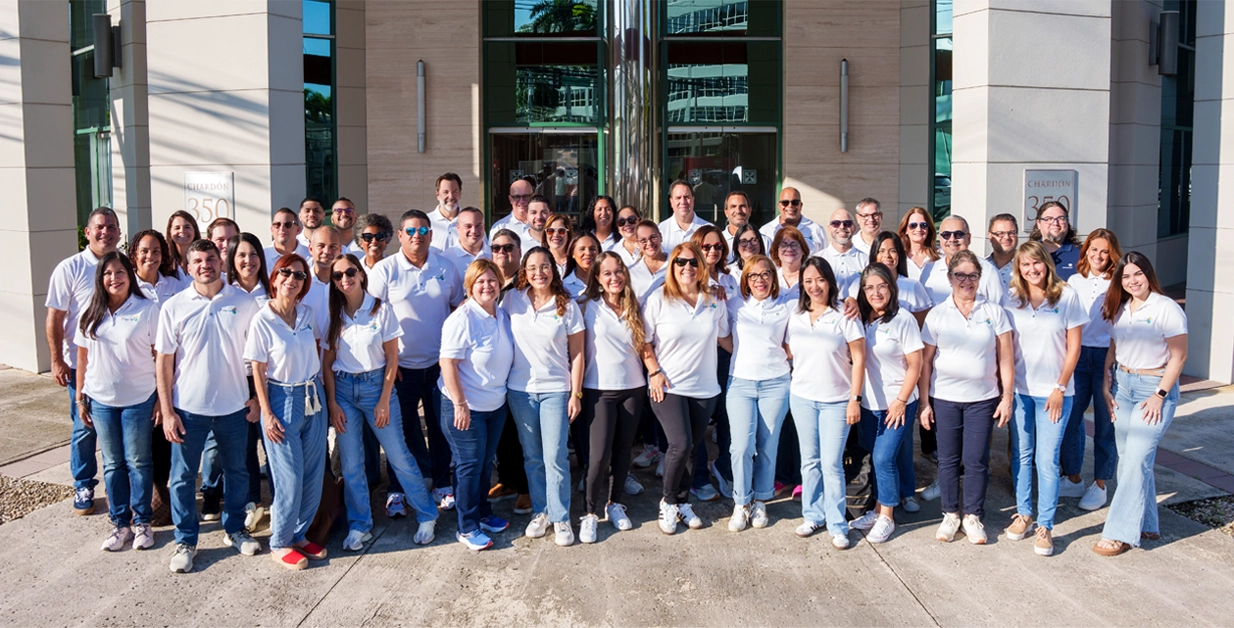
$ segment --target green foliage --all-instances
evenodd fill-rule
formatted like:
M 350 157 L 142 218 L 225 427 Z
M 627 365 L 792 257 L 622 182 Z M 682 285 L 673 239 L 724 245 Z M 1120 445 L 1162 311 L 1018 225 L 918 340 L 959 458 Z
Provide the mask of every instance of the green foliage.
M 562 33 L 582 31 L 594 31 L 596 27 L 596 10 L 592 3 L 569 0 L 542 0 L 530 9 L 531 21 L 521 27 L 520 32 L 537 33 Z

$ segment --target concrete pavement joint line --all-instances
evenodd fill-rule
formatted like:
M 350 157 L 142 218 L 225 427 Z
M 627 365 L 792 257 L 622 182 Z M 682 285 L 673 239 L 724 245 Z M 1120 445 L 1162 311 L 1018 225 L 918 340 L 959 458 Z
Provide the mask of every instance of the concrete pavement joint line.
M 350 572 L 353 568 L 361 562 L 363 558 L 391 526 L 391 522 L 388 519 L 386 524 L 379 533 L 375 534 L 369 542 L 357 556 L 355 561 L 350 566 L 346 567 L 343 571 L 327 591 L 322 595 L 296 624 L 297 627 L 302 626 L 321 604 L 332 594 L 335 589 Z M 374 609 L 373 614 L 369 616 L 370 621 L 375 615 L 378 609 Z
M 935 626 L 940 627 L 942 626 L 937 617 L 933 614 L 931 610 L 917 594 L 915 590 L 906 582 L 892 565 L 883 557 L 876 544 L 870 543 L 866 538 L 864 533 L 859 532 L 865 545 L 869 546 L 872 551 L 896 578 L 907 592 L 911 595 L 923 611 L 929 615 Z

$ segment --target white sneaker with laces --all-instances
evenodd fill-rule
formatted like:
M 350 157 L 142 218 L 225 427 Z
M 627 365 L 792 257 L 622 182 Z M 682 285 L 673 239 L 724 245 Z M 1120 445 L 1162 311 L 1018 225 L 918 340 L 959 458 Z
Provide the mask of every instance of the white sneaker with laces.
M 436 519 L 419 523 L 418 528 L 413 537 L 413 542 L 420 545 L 427 545 L 433 542 L 435 535 L 435 531 Z
M 540 538 L 545 535 L 550 522 L 546 513 L 537 513 L 531 520 L 526 527 L 525 532 L 525 536 L 532 538 Z
M 735 504 L 732 515 L 728 524 L 728 530 L 731 532 L 739 532 L 745 529 L 747 525 L 749 517 L 749 510 L 746 505 Z
M 936 539 L 943 542 L 951 542 L 959 528 L 961 523 L 958 513 L 944 513 L 943 519 L 936 533 Z
M 807 538 L 813 535 L 818 530 L 824 527 L 823 524 L 806 520 L 796 528 L 795 533 L 798 536 L 802 538 Z
M 114 525 L 110 534 L 100 548 L 104 551 L 114 552 L 122 550 L 132 537 L 132 532 L 129 526 L 119 525 Z
M 850 541 L 847 535 L 833 535 L 831 539 L 833 547 L 840 550 L 847 549 L 850 545 Z
M 439 509 L 445 511 L 453 510 L 455 503 L 455 499 L 452 487 L 447 486 L 440 489 L 434 489 L 432 493 L 435 501 L 437 501 Z
M 628 474 L 625 479 L 623 486 L 624 492 L 628 495 L 638 495 L 644 492 L 645 490 L 644 486 L 632 475 Z
M 1072 482 L 1069 477 L 1064 476 L 1060 478 L 1059 487 L 1059 498 L 1065 497 L 1069 498 L 1085 496 L 1085 486 L 1082 480 L 1078 482 Z
M 866 536 L 867 541 L 871 543 L 882 543 L 887 541 L 895 531 L 895 523 L 891 518 L 879 515 L 874 525 Z
M 183 543 L 177 543 L 175 547 L 175 551 L 169 565 L 170 570 L 174 573 L 187 573 L 192 570 L 193 562 L 196 552 L 196 547 Z
M 633 465 L 640 468 L 646 468 L 658 462 L 661 458 L 661 454 L 655 445 L 644 445 L 643 449 L 632 461 Z
M 759 529 L 766 528 L 769 524 L 769 519 L 766 508 L 766 504 L 762 501 L 754 501 L 750 511 L 750 522 L 753 528 Z
M 716 500 L 720 498 L 719 494 L 713 486 L 709 482 L 699 489 L 691 488 L 690 492 L 694 497 L 700 501 L 707 502 Z
M 365 543 L 372 539 L 371 533 L 358 530 L 351 530 L 344 541 L 343 546 L 343 550 L 355 552 L 362 550 Z
M 939 498 L 941 495 L 941 491 L 938 484 L 938 480 L 937 478 L 921 492 L 921 498 L 926 501 L 932 501 Z
M 255 555 L 260 551 L 261 547 L 259 542 L 249 535 L 247 531 L 242 529 L 230 534 L 225 534 L 223 541 L 225 546 L 236 548 L 242 555 L 249 556 Z
M 690 529 L 699 529 L 703 527 L 703 520 L 693 511 L 692 506 L 688 503 L 678 504 L 679 516 L 682 522 L 687 524 Z
M 872 510 L 867 512 L 857 519 L 850 522 L 850 527 L 859 530 L 866 531 L 872 529 L 877 521 L 879 515 L 874 511 Z
M 901 503 L 901 506 L 904 511 L 910 513 L 916 513 L 920 511 L 921 507 L 915 497 L 911 496 L 903 499 Z
M 255 531 L 260 521 L 264 515 L 264 508 L 250 501 L 245 507 L 245 515 L 244 528 L 251 533 Z
M 570 523 L 567 521 L 565 522 L 557 522 L 553 523 L 555 532 L 554 543 L 560 547 L 567 547 L 573 544 L 575 539 Z
M 632 522 L 626 514 L 626 510 L 624 505 L 619 503 L 610 503 L 606 508 L 607 517 L 610 523 L 619 531 L 627 531 L 632 529 Z
M 968 514 L 963 518 L 962 528 L 970 543 L 978 545 L 984 545 L 987 541 L 987 536 L 981 521 L 975 514 Z
M 149 524 L 136 524 L 133 527 L 134 538 L 133 536 L 132 548 L 135 550 L 143 550 L 148 549 L 153 546 L 154 540 L 153 530 Z
M 597 537 L 598 517 L 592 513 L 581 517 L 580 522 L 579 541 L 585 544 L 596 543 Z
M 661 501 L 660 504 L 658 522 L 661 532 L 668 535 L 675 534 L 677 524 L 679 517 L 679 512 L 677 504 L 671 504 Z
M 1079 508 L 1088 511 L 1093 511 L 1101 508 L 1107 503 L 1107 489 L 1099 486 L 1094 481 L 1087 489 L 1079 502 Z

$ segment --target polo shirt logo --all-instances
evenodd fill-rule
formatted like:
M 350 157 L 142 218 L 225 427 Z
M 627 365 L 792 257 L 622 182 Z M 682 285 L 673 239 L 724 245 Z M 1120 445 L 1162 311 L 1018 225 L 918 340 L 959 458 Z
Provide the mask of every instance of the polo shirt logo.
M 238 308 L 235 306 L 228 306 L 220 308 L 220 312 L 234 315 L 238 315 Z
M 124 316 L 118 317 L 119 321 L 127 323 L 136 323 L 140 322 L 140 315 L 132 315 L 128 316 Z

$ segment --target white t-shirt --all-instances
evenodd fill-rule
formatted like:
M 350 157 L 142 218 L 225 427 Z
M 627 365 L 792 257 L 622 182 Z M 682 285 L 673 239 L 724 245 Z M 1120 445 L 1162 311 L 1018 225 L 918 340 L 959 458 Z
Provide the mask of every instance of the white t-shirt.
M 908 276 L 924 284 L 923 277 L 928 277 L 931 271 L 932 267 L 935 263 L 942 263 L 942 257 L 938 262 L 927 259 L 922 266 L 919 266 L 910 258 L 906 260 Z
M 75 338 L 81 312 L 87 307 L 93 295 L 95 274 L 99 258 L 88 248 L 60 262 L 52 272 L 45 304 L 46 307 L 66 312 L 63 331 L 62 355 L 69 368 L 76 368 L 76 349 Z
M 826 246 L 818 256 L 828 261 L 836 278 L 841 298 L 855 297 L 859 288 L 860 274 L 868 264 L 868 255 L 854 247 L 850 247 L 847 252 L 840 252 L 833 246 Z
M 887 410 L 890 402 L 898 398 L 905 379 L 908 365 L 906 356 L 923 348 L 920 332 L 915 318 L 906 309 L 900 309 L 890 323 L 883 323 L 880 318 L 865 326 L 866 376 L 864 383 L 862 407 L 872 411 Z M 915 386 L 905 401 L 910 404 L 919 397 Z
M 920 282 L 907 276 L 897 275 L 898 303 L 900 307 L 906 309 L 911 313 L 921 312 L 930 309 L 934 304 L 930 297 L 928 292 Z
M 175 294 L 191 284 L 191 279 L 184 277 L 169 277 L 158 274 L 158 284 L 151 284 L 139 278 L 138 283 L 139 287 L 145 296 L 156 303 L 162 303 Z
M 810 312 L 799 312 L 795 307 L 787 329 L 787 341 L 793 356 L 793 367 L 790 390 L 793 395 L 815 402 L 830 403 L 849 400 L 852 394 L 852 361 L 849 343 L 864 338 L 860 322 L 845 318 L 839 310 L 830 308 L 811 325 Z
M 796 305 L 795 301 L 780 296 L 767 298 L 760 301 L 753 296 L 743 299 L 739 291 L 730 291 L 727 306 L 734 348 L 729 371 L 729 376 L 752 381 L 764 381 L 787 375 L 790 371 L 790 364 L 783 348 L 790 316 Z
M 272 245 L 264 248 L 264 254 L 266 266 L 265 267 L 268 275 L 273 275 L 272 269 L 277 261 L 281 258 L 283 254 L 278 252 Z M 313 264 L 310 252 L 306 243 L 298 241 L 294 253 L 301 256 L 310 266 Z
M 232 285 L 225 285 L 212 300 L 200 294 L 194 286 L 190 286 L 170 298 L 161 305 L 155 349 L 158 353 L 176 356 L 173 390 L 173 407 L 192 413 L 210 416 L 224 416 L 240 411 L 250 396 L 246 373 L 245 342 L 251 323 L 259 308 L 251 296 Z
M 945 258 L 941 258 L 929 265 L 929 273 L 922 275 L 921 282 L 927 290 L 932 301 L 936 304 L 942 303 L 950 297 L 952 290 Z M 1006 294 L 996 268 L 985 259 L 977 258 L 982 268 L 980 281 L 978 285 L 977 294 L 983 297 L 992 304 L 1002 304 Z
M 585 367 L 583 385 L 587 389 L 610 391 L 627 390 L 644 386 L 646 382 L 641 355 L 641 347 L 634 347 L 633 333 L 625 320 L 600 299 L 586 301 L 582 308 L 585 327 Z
M 670 263 L 666 260 L 654 274 L 648 269 L 644 257 L 640 259 L 628 267 L 631 286 L 640 303 L 645 306 L 649 296 L 663 285 Z
M 316 324 L 316 315 L 311 307 L 302 304 L 296 305 L 295 326 L 290 326 L 267 305 L 259 310 L 253 318 L 245 347 L 244 358 L 254 362 L 267 363 L 266 375 L 269 379 L 288 384 L 296 384 L 311 380 L 320 373 L 319 344 L 323 331 Z
M 1006 306 L 1014 330 L 1016 387 L 1015 393 L 1037 397 L 1049 397 L 1061 374 L 1067 351 L 1067 334 L 1070 329 L 1081 327 L 1088 322 L 1088 315 L 1075 290 L 1066 284 L 1057 303 L 1052 306 L 1044 299 L 1039 308 L 1033 308 L 1031 301 L 1020 307 L 1015 295 L 1008 295 Z M 1067 382 L 1065 396 L 1074 395 L 1074 377 Z
M 998 267 L 995 262 L 993 254 L 984 259 L 995 269 L 999 277 L 1003 290 L 1008 292 L 1010 288 L 1010 284 L 1013 274 L 1014 258 L 1002 267 Z
M 1173 300 L 1154 292 L 1133 314 L 1128 311 L 1127 302 L 1120 308 L 1111 328 L 1111 337 L 1115 344 L 1116 358 L 1118 364 L 1131 369 L 1156 369 L 1164 367 L 1169 359 L 1169 352 L 1165 340 L 1188 333 L 1186 315 L 1180 306 Z
M 1005 309 L 978 296 L 967 319 L 959 310 L 950 296 L 930 310 L 921 332 L 922 342 L 937 348 L 931 375 L 930 396 L 953 402 L 977 402 L 999 397 L 998 382 L 997 336 L 1013 330 Z
M 797 226 L 806 240 L 810 250 L 802 253 L 808 255 L 817 254 L 827 246 L 828 240 L 823 226 L 803 216 Z M 766 237 L 766 248 L 770 254 L 771 242 L 782 226 L 779 217 L 766 224 L 760 229 L 760 233 Z
M 462 303 L 465 297 L 462 282 L 453 264 L 434 251 L 429 251 L 423 268 L 416 268 L 400 249 L 376 265 L 369 274 L 369 293 L 390 305 L 403 331 L 403 335 L 399 340 L 399 364 L 401 368 L 422 369 L 430 367 L 438 362 L 443 324 L 453 308 Z
M 1068 283 L 1076 290 L 1082 304 L 1088 313 L 1089 321 L 1084 327 L 1082 334 L 1082 346 L 1108 349 L 1110 341 L 1111 322 L 1103 318 L 1102 313 L 1103 304 L 1109 288 L 1111 280 L 1100 275 L 1083 276 L 1078 273 L 1073 275 L 1068 279 Z
M 502 308 L 496 308 L 494 316 L 490 315 L 473 300 L 468 299 L 446 319 L 442 329 L 440 359 L 459 359 L 458 368 L 460 381 L 468 407 L 474 411 L 493 412 L 506 403 L 507 382 L 514 359 L 514 351 L 508 316 Z M 438 381 L 439 390 L 453 401 L 442 377 Z
M 694 233 L 703 226 L 711 225 L 713 224 L 699 217 L 695 212 L 691 224 L 684 230 L 678 224 L 675 216 L 671 215 L 658 225 L 662 236 L 662 248 L 667 253 L 671 253 L 672 249 L 683 242 L 689 241 Z
M 372 311 L 376 299 L 370 295 L 365 295 L 361 305 L 357 310 L 354 317 L 347 315 L 345 308 L 341 311 L 342 323 L 336 349 L 336 356 L 332 367 L 333 371 L 354 374 L 365 373 L 386 367 L 384 343 L 402 336 L 403 332 L 389 304 L 382 302 L 375 313 Z M 328 327 L 322 330 L 322 348 L 328 348 Z
M 644 309 L 645 330 L 647 341 L 655 346 L 657 360 L 671 386 L 666 392 L 691 398 L 706 399 L 719 395 L 721 391 L 716 374 L 718 355 L 717 339 L 730 336 L 727 308 L 713 299 L 700 296 L 694 306 L 681 299 L 666 299 L 662 288 L 654 291 L 647 299 Z
M 474 255 L 464 249 L 459 244 L 455 243 L 445 249 L 441 254 L 445 258 L 454 264 L 455 268 L 460 279 L 465 277 L 466 271 L 470 264 L 478 259 L 491 259 L 490 249 L 486 246 L 482 247 L 480 253 Z
M 156 368 L 152 350 L 157 336 L 159 307 L 153 300 L 129 297 L 114 314 L 106 310 L 93 339 L 79 333 L 75 344 L 87 350 L 88 356 L 83 391 L 86 396 L 105 405 L 118 408 L 133 406 L 146 401 L 156 390 Z
M 514 343 L 514 360 L 506 386 L 511 390 L 536 394 L 571 392 L 571 380 L 568 337 L 584 331 L 583 316 L 576 302 L 568 299 L 564 315 L 558 315 L 556 300 L 552 298 L 539 309 L 534 308 L 528 287 L 527 291 L 515 289 L 507 293 L 500 306 L 507 314 Z

